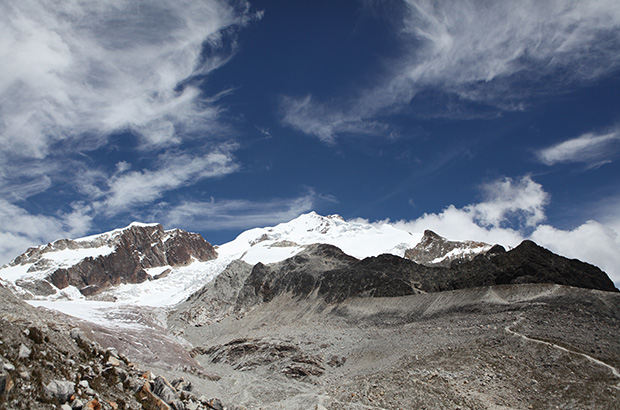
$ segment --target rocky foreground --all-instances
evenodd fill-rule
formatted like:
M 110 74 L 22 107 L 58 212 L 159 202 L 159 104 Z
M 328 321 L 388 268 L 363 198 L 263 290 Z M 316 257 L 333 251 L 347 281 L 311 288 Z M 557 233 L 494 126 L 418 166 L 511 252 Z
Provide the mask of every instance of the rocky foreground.
M 220 400 L 199 395 L 194 391 L 192 383 L 180 377 L 169 381 L 130 360 L 127 356 L 111 346 L 105 347 L 95 340 L 95 335 L 88 325 L 58 313 L 34 308 L 17 299 L 10 291 L 0 285 L 0 409 L 53 409 L 72 410 L 175 409 L 236 409 L 232 406 L 224 407 Z M 194 368 L 186 368 L 188 372 L 201 377 L 211 377 Z

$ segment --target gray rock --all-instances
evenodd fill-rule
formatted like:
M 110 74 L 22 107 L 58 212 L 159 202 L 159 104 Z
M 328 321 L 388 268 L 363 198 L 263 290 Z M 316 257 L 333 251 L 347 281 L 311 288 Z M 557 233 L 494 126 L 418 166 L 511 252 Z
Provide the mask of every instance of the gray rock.
M 24 359 L 29 358 L 32 352 L 30 348 L 29 348 L 23 344 L 20 345 L 19 353 L 19 357 L 20 359 Z
M 60 403 L 66 403 L 75 391 L 75 383 L 67 381 L 57 380 L 52 380 L 49 384 L 45 386 L 45 391 L 46 395 L 57 398 Z
M 4 370 L 9 371 L 13 371 L 15 370 L 15 366 L 12 363 L 8 362 L 0 362 L 0 371 Z
M 73 328 L 70 332 L 70 336 L 75 340 L 84 340 L 84 334 L 81 329 L 77 328 Z
M 74 410 L 80 410 L 83 408 L 84 404 L 79 398 L 76 398 L 71 405 L 71 409 Z
M 120 366 L 120 362 L 116 357 L 112 356 L 110 356 L 107 361 L 105 365 L 107 366 L 111 366 L 116 367 Z

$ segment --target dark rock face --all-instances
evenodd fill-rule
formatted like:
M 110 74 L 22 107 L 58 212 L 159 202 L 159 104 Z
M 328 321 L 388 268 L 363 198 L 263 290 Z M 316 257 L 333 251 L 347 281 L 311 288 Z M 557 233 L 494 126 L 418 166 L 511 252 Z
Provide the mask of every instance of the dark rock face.
M 470 261 L 454 262 L 448 267 L 438 267 L 425 266 L 397 256 L 386 254 L 361 260 L 351 257 L 332 245 L 322 244 L 312 245 L 302 252 L 282 262 L 266 265 L 259 263 L 251 269 L 237 295 L 236 306 L 240 309 L 271 301 L 277 296 L 287 293 L 296 298 L 304 298 L 317 295 L 327 302 L 341 302 L 350 297 L 389 297 L 409 295 L 424 292 L 436 292 L 503 284 L 546 283 L 610 291 L 617 291 L 609 277 L 597 267 L 577 260 L 571 260 L 552 253 L 530 241 L 526 241 L 508 253 L 501 246 L 494 246 L 487 253 L 479 255 Z
M 531 241 L 526 240 L 513 250 L 490 257 L 486 256 L 479 256 L 470 262 L 456 265 L 452 268 L 458 273 L 453 282 L 456 288 L 460 288 L 496 284 L 541 283 L 550 283 L 608 291 L 618 291 L 609 277 L 597 267 L 574 259 L 568 259 L 555 254 Z
M 192 260 L 207 261 L 217 257 L 217 252 L 201 235 L 180 230 L 164 231 L 162 225 L 133 225 L 110 238 L 102 238 L 94 239 L 92 244 L 81 241 L 61 240 L 40 248 L 33 248 L 14 260 L 12 264 L 34 263 L 30 270 L 42 270 L 48 268 L 45 256 L 47 250 L 78 249 L 85 247 L 109 246 L 115 248 L 112 253 L 95 257 L 88 257 L 69 267 L 58 268 L 47 275 L 47 280 L 61 290 L 70 285 L 77 287 L 85 295 L 95 294 L 109 287 L 123 283 L 141 283 L 150 278 L 145 269 L 167 265 L 178 266 L 189 264 Z M 31 288 L 36 291 L 38 287 L 45 290 L 42 284 L 32 284 Z

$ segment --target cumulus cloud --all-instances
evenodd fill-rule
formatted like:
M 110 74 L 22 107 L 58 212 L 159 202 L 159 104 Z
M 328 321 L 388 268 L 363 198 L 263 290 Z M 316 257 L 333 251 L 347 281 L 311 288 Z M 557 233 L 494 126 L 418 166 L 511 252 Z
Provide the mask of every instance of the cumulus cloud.
M 596 167 L 612 161 L 617 155 L 620 150 L 620 130 L 616 128 L 610 131 L 602 133 L 586 133 L 576 138 L 570 139 L 540 150 L 537 153 L 539 160 L 547 165 L 553 165 L 566 162 L 581 162 L 585 163 L 590 167 Z
M 143 145 L 162 146 L 178 143 L 183 136 L 196 131 L 213 129 L 219 108 L 201 98 L 198 88 L 191 81 L 195 76 L 206 74 L 225 62 L 231 53 L 218 52 L 223 46 L 223 29 L 244 24 L 248 18 L 247 6 L 240 9 L 220 1 L 187 1 L 177 2 L 134 0 L 107 0 L 94 2 L 63 0 L 51 3 L 39 0 L 25 0 L 17 2 L 1 2 L 0 7 L 0 57 L 4 63 L 0 66 L 0 150 L 13 156 L 46 158 L 52 144 L 67 141 L 93 148 L 105 142 L 109 133 L 130 130 L 140 136 Z M 212 51 L 207 58 L 204 52 L 205 46 Z
M 352 102 L 340 100 L 335 104 L 309 100 L 305 97 L 285 100 L 283 122 L 327 141 L 333 140 L 335 134 L 346 133 L 374 120 L 378 116 L 406 108 L 418 93 L 430 89 L 439 94 L 454 95 L 461 103 L 469 101 L 496 107 L 501 110 L 521 110 L 531 97 L 538 94 L 563 92 L 575 84 L 601 77 L 620 67 L 620 5 L 614 0 L 574 1 L 551 0 L 543 2 L 530 0 L 516 2 L 459 0 L 438 2 L 427 0 L 406 0 L 406 13 L 400 22 L 399 36 L 394 40 L 400 43 L 403 52 L 400 57 L 387 62 L 383 81 L 351 90 Z M 452 116 L 455 111 L 449 107 L 439 106 L 435 115 Z
M 550 199 L 549 194 L 545 192 L 542 186 L 527 176 L 516 181 L 508 177 L 483 186 L 486 200 L 459 208 L 451 205 L 438 213 L 427 213 L 413 220 L 403 220 L 390 223 L 401 229 L 417 233 L 430 229 L 443 236 L 457 240 L 474 240 L 511 247 L 515 247 L 525 239 L 531 239 L 540 245 L 566 257 L 579 259 L 598 266 L 606 272 L 616 284 L 620 285 L 620 235 L 619 224 L 602 224 L 595 221 L 589 221 L 571 230 L 562 230 L 543 223 L 545 219 L 544 210 Z M 380 220 L 377 224 L 387 222 Z
M 207 202 L 193 201 L 188 201 L 172 206 L 162 205 L 150 216 L 154 220 L 160 221 L 167 226 L 184 227 L 188 229 L 198 229 L 215 231 L 229 229 L 246 229 L 261 226 L 267 226 L 290 220 L 315 208 L 320 202 L 333 200 L 316 194 L 312 189 L 300 196 L 292 198 L 280 198 L 263 201 L 237 200 L 212 200 Z

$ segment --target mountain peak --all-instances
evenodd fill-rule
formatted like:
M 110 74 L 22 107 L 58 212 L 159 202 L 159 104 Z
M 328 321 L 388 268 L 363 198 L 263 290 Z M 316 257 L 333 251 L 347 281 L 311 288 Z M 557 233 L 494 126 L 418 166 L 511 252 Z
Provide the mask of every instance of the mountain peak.
M 482 253 L 489 251 L 493 246 L 484 242 L 470 241 L 451 241 L 430 230 L 425 230 L 421 240 L 412 248 L 405 251 L 404 257 L 412 260 L 420 264 L 438 266 L 449 266 L 453 261 L 457 260 L 461 261 L 465 260 L 469 260 Z

